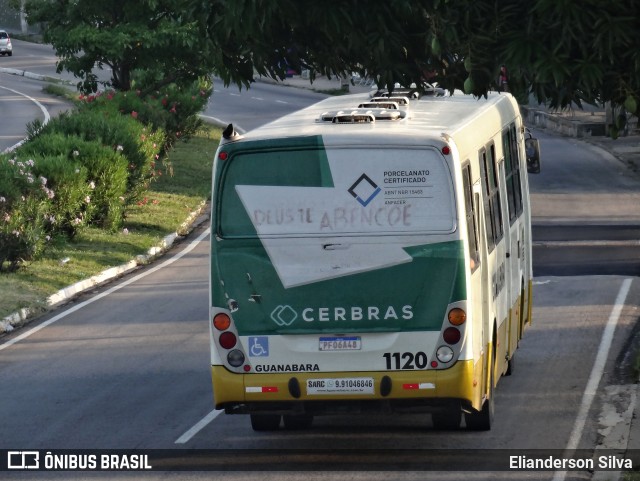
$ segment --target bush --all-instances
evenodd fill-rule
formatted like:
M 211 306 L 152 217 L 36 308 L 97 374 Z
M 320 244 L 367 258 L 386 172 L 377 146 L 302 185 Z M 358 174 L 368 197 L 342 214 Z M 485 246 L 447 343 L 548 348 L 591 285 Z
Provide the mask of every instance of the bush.
M 85 223 L 90 223 L 111 230 L 117 230 L 122 224 L 124 216 L 124 201 L 126 196 L 128 172 L 128 161 L 121 153 L 94 141 L 88 141 L 76 136 L 66 136 L 60 133 L 43 133 L 24 145 L 18 150 L 19 156 L 27 155 L 36 156 L 40 155 L 57 156 L 62 156 L 70 168 L 77 174 L 79 164 L 87 171 L 83 185 L 81 198 L 83 202 L 82 207 L 78 212 Z M 69 181 L 70 170 L 58 182 L 60 170 L 40 174 L 56 184 L 63 186 Z M 74 179 L 80 179 L 80 175 L 75 175 Z M 76 216 L 70 219 L 75 220 Z M 38 161 L 37 166 L 41 165 Z
M 157 90 L 147 95 L 143 94 L 141 90 L 124 92 L 109 91 L 93 96 L 80 97 L 88 109 L 97 109 L 132 116 L 142 123 L 149 126 L 154 130 L 163 130 L 166 136 L 163 147 L 166 151 L 176 140 L 191 137 L 202 125 L 198 115 L 206 105 L 212 92 L 212 86 L 210 81 L 195 82 L 190 88 L 182 88 L 172 84 L 161 90 Z
M 70 113 L 64 113 L 47 124 L 34 136 L 32 140 L 36 139 L 40 136 L 53 133 L 60 133 L 70 136 L 77 136 L 85 140 L 98 142 L 114 151 L 122 154 L 128 161 L 127 192 L 125 196 L 125 204 L 129 205 L 142 198 L 150 182 L 156 174 L 155 165 L 164 141 L 164 134 L 160 131 L 151 131 L 133 118 L 106 111 L 87 109 L 81 109 Z
M 207 103 L 212 90 L 210 80 L 203 80 L 185 89 L 172 84 L 147 96 L 139 92 L 112 92 L 81 98 L 82 102 L 76 110 L 62 114 L 44 126 L 37 120 L 27 126 L 28 140 L 12 157 L 0 155 L 0 270 L 16 270 L 23 261 L 34 259 L 41 254 L 50 238 L 61 233 L 72 239 L 83 225 L 92 224 L 111 230 L 117 230 L 123 223 L 126 207 L 143 199 L 151 181 L 162 173 L 156 167 L 160 154 L 177 140 L 192 136 L 201 125 L 198 115 Z M 136 82 L 143 86 L 146 80 L 141 77 Z
M 73 238 L 81 227 L 90 223 L 95 209 L 90 200 L 90 191 L 88 178 L 88 170 L 78 162 L 71 162 L 63 155 L 49 156 L 36 158 L 36 164 L 34 170 L 42 178 L 47 179 L 47 184 L 53 192 L 51 211 L 50 235 L 61 233 L 69 238 Z
M 49 238 L 46 231 L 47 225 L 51 218 L 50 214 L 51 206 L 49 197 L 52 191 L 46 186 L 46 179 L 36 178 L 33 172 L 34 162 L 30 160 L 23 162 L 7 156 L 0 156 L 0 270 L 15 271 L 22 262 L 35 259 L 42 253 Z

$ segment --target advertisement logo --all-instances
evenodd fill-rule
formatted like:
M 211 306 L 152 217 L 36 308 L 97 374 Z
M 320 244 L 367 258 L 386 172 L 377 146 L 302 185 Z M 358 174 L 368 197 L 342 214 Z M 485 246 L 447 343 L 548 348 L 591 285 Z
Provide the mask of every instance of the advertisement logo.
M 298 315 L 294 309 L 287 305 L 279 305 L 272 311 L 271 316 L 272 320 L 279 326 L 282 327 L 289 326 L 297 319 Z
M 378 194 L 381 190 L 374 181 L 369 178 L 364 172 L 359 179 L 347 190 L 362 206 L 366 207 Z
M 7 456 L 7 465 L 8 469 L 39 469 L 40 465 L 39 458 L 39 451 L 8 451 Z

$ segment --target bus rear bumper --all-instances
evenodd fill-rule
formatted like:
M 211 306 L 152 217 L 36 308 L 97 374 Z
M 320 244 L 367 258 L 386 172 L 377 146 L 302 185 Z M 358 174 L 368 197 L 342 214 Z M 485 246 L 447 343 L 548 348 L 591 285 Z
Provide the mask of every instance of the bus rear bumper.
M 301 372 L 258 374 L 234 374 L 220 366 L 212 366 L 212 375 L 215 407 L 231 414 L 264 413 L 294 413 L 331 414 L 363 412 L 431 412 L 458 407 L 464 410 L 479 410 L 482 405 L 482 362 L 460 361 L 452 368 L 444 370 L 368 372 Z M 373 388 L 366 392 L 320 393 L 309 393 L 308 381 L 337 380 L 373 379 Z

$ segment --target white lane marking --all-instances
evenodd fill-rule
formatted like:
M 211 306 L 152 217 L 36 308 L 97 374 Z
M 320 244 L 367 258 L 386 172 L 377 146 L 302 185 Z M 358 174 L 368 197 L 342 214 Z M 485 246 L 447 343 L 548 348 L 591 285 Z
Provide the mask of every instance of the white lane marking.
M 205 427 L 210 423 L 220 414 L 225 411 L 221 410 L 213 410 L 176 440 L 174 444 L 185 444 L 194 436 Z
M 154 267 L 123 282 L 91 298 L 76 305 L 52 318 L 36 327 L 35 327 L 0 346 L 1 351 L 29 337 L 44 328 L 96 301 L 105 297 L 177 261 L 195 248 L 202 240 L 208 236 L 211 228 L 207 228 L 203 233 L 194 240 L 183 250 L 179 253 Z
M 264 98 L 256 97 L 251 97 L 252 100 L 264 101 Z
M 276 103 L 287 104 L 289 104 L 289 102 L 280 100 L 276 100 Z
M 46 125 L 50 120 L 50 115 L 46 108 L 36 99 L 33 98 L 28 95 L 10 88 L 2 86 L 0 88 L 10 91 L 16 94 L 24 97 L 33 102 L 40 108 L 44 115 L 44 121 L 43 125 Z M 16 144 L 4 150 L 3 153 L 11 152 L 20 146 L 25 141 L 23 140 Z
M 623 282 L 604 330 L 591 373 L 584 391 L 580 408 L 575 420 L 574 427 L 563 455 L 565 459 L 569 459 L 578 446 L 592 403 L 597 391 L 598 386 L 602 377 L 617 324 L 632 282 L 632 278 L 627 278 Z M 564 481 L 567 471 L 555 471 L 553 481 Z

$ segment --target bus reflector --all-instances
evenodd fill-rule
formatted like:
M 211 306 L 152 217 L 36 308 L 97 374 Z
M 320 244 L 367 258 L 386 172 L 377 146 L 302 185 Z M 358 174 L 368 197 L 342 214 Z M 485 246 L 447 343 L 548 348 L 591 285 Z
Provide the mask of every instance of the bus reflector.
M 435 384 L 431 383 L 407 383 L 409 384 L 404 384 L 402 385 L 403 389 L 408 390 L 416 390 L 431 389 L 435 389 Z
M 408 390 L 417 390 L 419 387 L 419 385 L 417 384 L 403 384 L 403 389 Z
M 223 151 L 221 151 L 218 156 L 219 159 L 223 161 L 227 159 L 228 157 L 228 156 L 227 152 Z
M 218 313 L 220 314 L 215 315 L 213 320 L 213 324 L 216 329 L 222 331 L 223 331 L 229 328 L 231 324 L 231 322 L 230 318 L 227 314 L 223 313 Z
M 278 387 L 276 386 L 248 386 L 244 389 L 246 393 L 263 393 L 278 392 Z
M 448 319 L 451 324 L 457 326 L 462 325 L 466 320 L 466 313 L 463 309 L 459 308 L 454 308 L 449 311 L 448 315 Z

